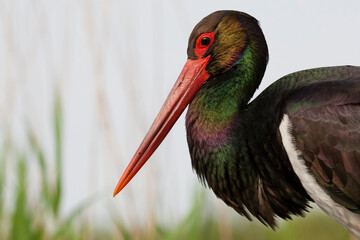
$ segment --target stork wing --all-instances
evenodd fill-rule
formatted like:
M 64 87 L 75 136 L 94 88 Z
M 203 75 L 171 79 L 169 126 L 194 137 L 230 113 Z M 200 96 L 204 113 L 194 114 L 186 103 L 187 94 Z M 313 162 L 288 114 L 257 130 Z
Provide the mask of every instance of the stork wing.
M 301 152 L 306 164 L 317 181 L 323 188 L 331 196 L 333 200 L 353 212 L 360 213 L 360 76 L 352 76 L 351 78 L 334 81 L 324 81 L 310 84 L 298 89 L 287 99 L 284 112 L 288 115 L 293 127 L 292 132 L 296 146 Z

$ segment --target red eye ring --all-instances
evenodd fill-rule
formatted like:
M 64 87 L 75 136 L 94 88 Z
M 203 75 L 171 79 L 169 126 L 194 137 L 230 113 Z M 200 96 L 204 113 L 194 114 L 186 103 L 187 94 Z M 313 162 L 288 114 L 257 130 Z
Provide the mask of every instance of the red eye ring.
M 204 33 L 200 35 L 197 39 L 195 49 L 195 53 L 197 57 L 201 58 L 201 57 L 208 49 L 212 44 L 214 40 L 214 32 L 209 32 L 211 33 Z

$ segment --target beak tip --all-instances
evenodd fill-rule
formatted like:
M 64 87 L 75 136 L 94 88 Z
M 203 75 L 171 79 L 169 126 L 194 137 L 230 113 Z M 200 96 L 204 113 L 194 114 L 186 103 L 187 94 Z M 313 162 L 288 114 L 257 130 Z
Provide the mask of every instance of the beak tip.
M 113 197 L 114 197 L 121 191 L 121 187 L 120 189 L 117 185 L 113 193 Z
M 120 191 L 119 192 L 116 188 L 113 193 L 113 197 L 115 197 Z

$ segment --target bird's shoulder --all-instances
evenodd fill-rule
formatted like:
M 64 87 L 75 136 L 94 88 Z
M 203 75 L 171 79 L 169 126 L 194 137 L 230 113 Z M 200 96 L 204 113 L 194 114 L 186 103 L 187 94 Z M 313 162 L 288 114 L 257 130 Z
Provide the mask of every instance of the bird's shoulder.
M 360 91 L 360 66 L 339 66 L 335 67 L 326 67 L 304 70 L 292 73 L 285 76 L 276 81 L 259 94 L 253 101 L 249 103 L 247 110 L 255 118 L 269 118 L 271 122 L 276 122 L 276 125 L 280 124 L 282 117 L 282 113 L 285 111 L 292 113 L 302 109 L 312 108 L 326 104 L 335 104 L 341 102 L 350 102 L 353 100 L 357 101 Z

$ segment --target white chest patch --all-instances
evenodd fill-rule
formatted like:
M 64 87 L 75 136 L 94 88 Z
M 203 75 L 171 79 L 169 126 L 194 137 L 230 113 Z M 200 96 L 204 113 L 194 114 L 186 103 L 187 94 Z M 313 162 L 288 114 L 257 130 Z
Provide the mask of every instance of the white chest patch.
M 328 196 L 321 186 L 317 183 L 313 175 L 309 171 L 306 166 L 304 161 L 301 156 L 301 152 L 297 149 L 294 143 L 294 140 L 291 134 L 292 125 L 287 115 L 285 114 L 279 127 L 280 132 L 282 137 L 283 144 L 287 153 L 292 166 L 294 171 L 299 178 L 303 186 L 309 195 L 325 213 L 332 217 L 346 228 L 353 234 L 360 239 L 360 214 L 357 214 L 350 211 L 334 201 L 330 196 Z

